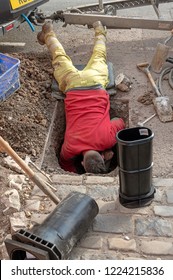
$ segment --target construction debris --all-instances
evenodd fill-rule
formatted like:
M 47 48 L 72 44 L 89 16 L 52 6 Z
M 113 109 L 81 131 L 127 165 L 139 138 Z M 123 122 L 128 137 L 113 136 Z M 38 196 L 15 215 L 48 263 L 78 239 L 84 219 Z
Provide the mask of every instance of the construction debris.
M 12 189 L 8 191 L 7 191 L 1 196 L 1 200 L 2 202 L 5 206 L 3 212 L 4 215 L 8 215 L 20 210 L 21 207 L 20 198 L 18 191 L 16 189 Z

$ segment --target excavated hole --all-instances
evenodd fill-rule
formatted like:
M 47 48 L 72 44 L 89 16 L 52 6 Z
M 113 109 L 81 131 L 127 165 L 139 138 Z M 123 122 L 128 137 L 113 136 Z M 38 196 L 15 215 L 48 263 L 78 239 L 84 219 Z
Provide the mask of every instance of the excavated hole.
M 49 136 L 49 140 L 47 144 L 47 146 L 45 150 L 42 166 L 44 169 L 48 169 L 50 171 L 56 171 L 57 173 L 64 174 L 69 174 L 65 171 L 59 166 L 58 157 L 60 153 L 61 146 L 63 142 L 65 130 L 65 121 L 64 102 L 61 98 L 60 100 L 57 100 L 52 130 Z M 117 116 L 118 117 L 122 117 L 126 123 L 126 127 L 130 126 L 129 125 L 129 100 L 125 99 L 116 99 L 116 94 L 110 96 L 110 117 L 112 118 Z M 108 174 L 110 174 L 110 176 L 114 176 L 115 174 L 114 175 L 114 170 Z

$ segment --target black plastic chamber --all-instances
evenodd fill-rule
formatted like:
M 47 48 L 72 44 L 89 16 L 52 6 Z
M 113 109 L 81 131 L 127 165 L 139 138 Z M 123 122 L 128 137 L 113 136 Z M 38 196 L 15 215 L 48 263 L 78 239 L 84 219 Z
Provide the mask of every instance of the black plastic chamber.
M 119 174 L 120 186 L 119 193 L 120 203 L 127 207 L 137 207 L 142 206 L 149 202 L 154 196 L 155 191 L 152 185 L 152 178 L 153 156 L 153 142 L 154 134 L 149 128 L 143 127 L 135 127 L 133 128 L 129 128 L 122 130 L 117 133 L 118 151 L 118 158 Z
M 97 204 L 94 199 L 87 195 L 82 193 L 76 192 L 71 192 L 54 210 L 43 222 L 43 223 L 35 227 L 33 227 L 31 231 L 29 231 L 22 229 L 15 233 L 12 237 L 13 240 L 5 239 L 5 243 L 10 259 L 26 259 L 30 258 L 35 259 L 67 259 L 72 249 L 77 242 L 83 235 L 87 230 L 92 223 L 94 219 L 98 213 L 99 209 Z

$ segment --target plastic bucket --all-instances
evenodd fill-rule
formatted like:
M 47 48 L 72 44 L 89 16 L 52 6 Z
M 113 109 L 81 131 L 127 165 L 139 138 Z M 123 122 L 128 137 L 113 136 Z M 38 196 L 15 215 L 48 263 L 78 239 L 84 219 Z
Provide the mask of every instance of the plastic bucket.
M 152 185 L 152 178 L 153 156 L 153 142 L 154 134 L 149 128 L 143 127 L 135 127 L 122 130 L 117 133 L 118 153 L 118 158 L 119 176 L 120 186 L 119 193 L 120 203 L 127 207 L 136 207 L 143 206 L 149 203 L 154 196 L 155 191 Z

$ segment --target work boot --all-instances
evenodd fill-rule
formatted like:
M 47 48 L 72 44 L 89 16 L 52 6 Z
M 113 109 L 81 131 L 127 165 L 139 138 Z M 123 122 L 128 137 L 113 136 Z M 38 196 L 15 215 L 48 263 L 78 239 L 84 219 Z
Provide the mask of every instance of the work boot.
M 45 38 L 44 40 L 45 35 L 43 31 L 39 32 L 37 35 L 37 39 L 40 45 L 44 45 L 45 43 Z
M 39 44 L 44 45 L 45 43 L 45 38 L 47 34 L 51 32 L 51 33 L 55 33 L 53 31 L 53 27 L 52 23 L 48 22 L 46 22 L 42 27 L 42 31 L 37 34 L 37 39 L 39 43 Z
M 47 22 L 42 26 L 42 30 L 45 34 L 50 32 L 53 31 L 53 24 L 51 22 Z
M 104 35 L 106 38 L 106 27 L 104 27 L 100 21 L 97 21 L 93 23 L 93 27 L 95 31 L 95 36 Z

